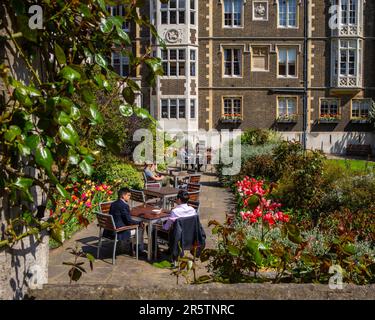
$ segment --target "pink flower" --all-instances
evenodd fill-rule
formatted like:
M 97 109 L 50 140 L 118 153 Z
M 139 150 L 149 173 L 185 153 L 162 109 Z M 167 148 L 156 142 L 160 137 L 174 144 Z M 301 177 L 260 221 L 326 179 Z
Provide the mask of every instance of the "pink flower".
M 92 205 L 91 201 L 87 201 L 85 204 L 85 205 L 87 208 L 91 208 L 92 206 Z

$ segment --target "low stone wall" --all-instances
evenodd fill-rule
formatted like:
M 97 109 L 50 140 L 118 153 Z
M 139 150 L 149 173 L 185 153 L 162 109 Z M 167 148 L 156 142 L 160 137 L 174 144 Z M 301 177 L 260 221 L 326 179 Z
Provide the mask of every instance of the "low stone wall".
M 127 287 L 108 285 L 45 285 L 42 290 L 30 290 L 28 296 L 40 300 L 52 300 L 56 299 L 63 300 L 135 300 L 143 299 L 178 300 L 182 299 L 187 300 L 292 300 L 339 300 L 354 299 L 375 300 L 375 285 L 363 286 L 345 285 L 343 290 L 331 290 L 328 285 L 306 284 L 229 284 L 212 283 L 214 284 L 196 285 L 184 285 L 169 287 L 164 286 L 142 287 Z

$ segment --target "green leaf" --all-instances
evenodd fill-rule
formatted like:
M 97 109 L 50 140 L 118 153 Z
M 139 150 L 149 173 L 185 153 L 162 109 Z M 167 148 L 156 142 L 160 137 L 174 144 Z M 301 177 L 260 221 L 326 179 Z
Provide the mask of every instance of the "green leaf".
M 83 160 L 79 165 L 80 168 L 82 172 L 86 175 L 91 176 L 93 172 L 93 167 L 85 160 Z
M 131 43 L 131 41 L 127 33 L 123 30 L 121 26 L 116 26 L 116 29 L 118 36 L 124 40 L 126 44 L 130 45 Z
M 129 117 L 133 115 L 133 109 L 131 105 L 120 105 L 119 108 L 119 110 L 122 116 L 127 117 Z
M 50 234 L 51 238 L 60 244 L 62 244 L 64 240 L 64 231 L 61 225 L 59 224 L 55 224 L 52 229 Z
M 16 181 L 12 184 L 19 189 L 23 190 L 27 190 L 32 186 L 33 182 L 33 180 L 29 178 L 22 177 L 18 177 Z
M 71 120 L 68 114 L 67 114 L 63 111 L 62 110 L 59 114 L 57 121 L 59 125 L 60 125 L 64 126 L 70 123 L 71 121 Z
M 36 150 L 35 155 L 35 159 L 37 164 L 44 168 L 49 173 L 51 173 L 52 169 L 53 159 L 51 152 L 47 147 L 39 146 Z
M 81 74 L 72 68 L 68 66 L 65 66 L 60 72 L 60 76 L 61 74 L 62 78 L 71 82 L 76 81 L 74 80 L 78 80 L 81 78 Z
M 22 156 L 27 156 L 31 154 L 31 150 L 27 145 L 20 143 L 19 142 L 17 146 L 19 151 Z
M 113 28 L 113 23 L 112 19 L 108 18 L 102 18 L 99 26 L 100 30 L 104 33 L 110 33 Z
M 236 247 L 232 245 L 228 245 L 228 252 L 233 256 L 237 256 L 235 257 L 239 256 L 240 252 L 239 248 Z
M 63 49 L 56 43 L 55 44 L 55 55 L 59 64 L 63 65 L 66 64 L 66 57 Z
M 80 156 L 76 154 L 74 150 L 70 149 L 69 150 L 68 155 L 68 159 L 71 164 L 74 165 L 78 165 L 78 164 L 80 160 Z
M 21 15 L 17 17 L 17 22 L 19 29 L 21 32 L 24 38 L 32 42 L 37 43 L 38 30 L 29 28 L 29 17 L 25 15 Z
M 70 117 L 75 121 L 79 120 L 81 116 L 80 110 L 76 106 L 72 106 L 71 109 L 70 113 Z
M 171 268 L 172 266 L 172 265 L 169 261 L 165 260 L 164 260 L 160 262 L 157 262 L 153 263 L 153 266 L 159 268 L 163 269 L 166 268 Z
M 122 90 L 122 94 L 126 102 L 132 105 L 134 104 L 135 98 L 135 94 L 133 90 L 129 87 L 125 87 L 123 91 Z
M 6 131 L 4 135 L 4 139 L 10 142 L 12 142 L 17 136 L 21 135 L 22 131 L 19 127 L 15 125 L 11 125 L 7 131 Z
M 94 262 L 95 260 L 94 256 L 92 254 L 88 253 L 86 253 L 86 257 L 89 261 Z
M 69 194 L 61 184 L 57 184 L 56 187 L 58 191 L 63 197 L 64 199 L 68 199 L 71 200 L 71 198 Z
M 75 146 L 79 139 L 79 137 L 77 133 L 71 124 L 66 125 L 68 126 L 61 126 L 59 129 L 59 135 L 62 141 L 70 145 Z
M 40 137 L 36 135 L 31 135 L 33 136 L 28 136 L 25 140 L 26 144 L 31 150 L 35 150 L 38 146 L 40 143 Z
M 103 119 L 101 114 L 98 110 L 96 105 L 92 104 L 91 104 L 89 109 L 90 113 L 90 119 L 92 120 L 92 124 L 101 124 L 103 123 Z
M 93 92 L 88 88 L 86 87 L 81 90 L 81 95 L 84 101 L 85 102 L 89 104 L 94 102 L 95 97 L 94 96 Z
M 95 54 L 95 62 L 100 66 L 106 69 L 107 67 L 107 63 L 104 57 L 100 54 Z
M 96 140 L 95 138 L 95 143 L 99 146 L 105 148 L 106 146 L 106 145 L 103 139 L 101 138 L 97 138 Z
M 96 1 L 99 5 L 102 10 L 102 11 L 107 12 L 106 9 L 106 7 L 105 0 L 96 0 Z
M 75 267 L 71 268 L 69 272 L 68 273 L 68 274 L 70 278 L 71 279 L 76 282 L 80 279 L 82 275 L 82 271 Z
M 25 13 L 25 5 L 23 0 L 11 0 L 11 6 L 12 6 L 14 10 L 17 15 L 21 15 L 21 14 Z

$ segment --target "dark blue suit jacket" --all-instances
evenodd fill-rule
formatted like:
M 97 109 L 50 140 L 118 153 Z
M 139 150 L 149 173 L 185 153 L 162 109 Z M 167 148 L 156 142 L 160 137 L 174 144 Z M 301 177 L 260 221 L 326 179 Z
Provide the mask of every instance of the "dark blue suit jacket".
M 116 228 L 119 228 L 125 226 L 133 225 L 137 225 L 141 222 L 136 221 L 131 218 L 129 205 L 124 201 L 119 199 L 112 203 L 110 209 L 109 214 L 113 216 L 114 221 Z M 118 240 L 126 240 L 130 238 L 130 232 L 128 229 L 127 231 L 119 232 L 118 235 Z M 113 232 L 106 230 L 103 235 L 106 237 L 114 238 Z

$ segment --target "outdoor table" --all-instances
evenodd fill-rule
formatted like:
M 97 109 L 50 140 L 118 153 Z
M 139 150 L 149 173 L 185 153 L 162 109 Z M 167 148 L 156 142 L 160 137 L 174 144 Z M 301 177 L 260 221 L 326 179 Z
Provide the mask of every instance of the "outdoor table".
M 166 209 L 167 199 L 170 198 L 176 197 L 177 195 L 180 190 L 176 188 L 170 187 L 163 187 L 157 188 L 151 187 L 149 188 L 144 190 L 144 194 L 148 196 L 153 196 L 159 198 L 161 198 L 163 202 L 163 204 L 162 208 Z
M 174 178 L 174 187 L 177 188 L 178 186 L 178 178 L 185 178 L 190 176 L 190 174 L 186 171 L 180 171 L 176 172 L 172 172 L 171 174 Z
M 168 210 L 162 209 L 160 213 L 156 214 L 152 211 L 156 209 L 156 208 L 152 206 L 148 205 L 141 205 L 131 209 L 131 215 L 134 220 L 141 221 L 148 224 L 148 241 L 147 260 L 150 261 L 152 260 L 153 241 L 152 232 L 153 224 L 159 221 L 163 222 L 167 220 L 170 214 Z

